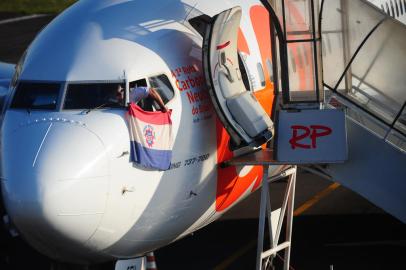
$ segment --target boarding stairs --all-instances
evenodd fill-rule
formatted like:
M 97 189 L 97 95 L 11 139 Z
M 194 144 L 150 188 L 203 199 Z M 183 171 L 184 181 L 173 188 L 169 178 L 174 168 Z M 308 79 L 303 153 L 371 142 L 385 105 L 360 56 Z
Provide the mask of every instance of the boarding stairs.
M 326 48 L 322 56 L 323 70 L 323 83 L 325 98 L 323 107 L 345 110 L 348 148 L 348 160 L 341 164 L 334 164 L 314 165 L 317 169 L 341 184 L 359 194 L 387 212 L 406 223 L 406 158 L 406 77 L 404 76 L 406 68 L 406 26 L 392 18 L 365 1 L 327 1 L 323 9 L 321 24 L 321 40 Z M 340 27 L 330 21 L 340 21 Z
M 356 192 L 400 220 L 406 222 L 406 134 L 406 49 L 406 27 L 365 1 L 341 0 L 318 1 L 310 0 L 260 0 L 269 12 L 271 31 L 273 81 L 275 90 L 274 119 L 275 128 L 272 149 L 262 149 L 250 154 L 234 158 L 225 162 L 225 166 L 261 165 L 265 169 L 263 183 L 269 183 L 284 176 L 289 176 L 285 199 L 275 221 L 269 200 L 268 185 L 262 185 L 257 254 L 257 269 L 266 269 L 278 252 L 284 250 L 284 269 L 288 269 L 291 243 L 292 218 L 297 165 L 339 183 Z M 238 10 L 232 9 L 223 14 L 222 30 L 238 21 Z M 273 165 L 286 165 L 285 170 L 271 179 L 267 178 L 268 167 Z M 218 65 L 226 65 L 224 53 L 230 53 L 222 48 L 221 36 L 217 43 Z M 264 233 L 266 219 L 269 227 L 270 249 L 263 251 Z M 283 243 L 278 243 L 280 230 L 286 214 L 286 237 Z M 221 75 L 205 74 L 210 89 L 216 87 L 215 75 L 221 80 Z M 263 144 L 252 136 L 247 142 L 250 146 Z M 230 80 L 232 72 L 225 67 L 224 81 Z M 232 111 L 225 127 L 235 118 Z M 228 82 L 228 92 L 236 87 Z M 231 137 L 238 137 L 238 132 L 229 132 Z M 223 110 L 229 106 L 227 99 L 223 104 Z M 222 28 L 217 25 L 216 31 L 221 33 Z M 244 128 L 237 120 L 236 126 Z M 245 112 L 239 110 L 239 118 Z M 263 124 L 262 129 L 271 127 Z M 215 97 L 213 101 L 219 103 Z
M 269 11 L 275 27 L 271 34 L 279 49 L 276 57 L 281 76 L 276 81 L 275 86 L 279 89 L 280 103 L 276 120 L 275 142 L 274 147 L 276 160 L 299 164 L 336 182 L 356 192 L 406 224 L 406 123 L 406 47 L 406 26 L 381 11 L 366 1 L 337 0 L 321 1 L 312 1 L 276 0 L 274 1 L 262 1 Z M 304 127 L 310 123 L 315 127 L 321 121 L 330 128 L 328 134 L 321 129 L 314 134 L 325 135 L 314 138 Z M 338 112 L 342 112 L 341 119 L 333 119 Z M 320 147 L 320 151 L 314 150 L 315 142 Z M 292 145 L 292 139 L 296 136 L 296 141 L 297 145 Z M 325 119 L 321 119 L 321 115 L 327 115 Z
M 269 1 L 278 18 L 286 18 L 286 15 L 296 16 L 296 20 L 286 19 L 281 21 L 286 49 L 279 50 L 280 58 L 288 61 L 280 64 L 281 71 L 288 74 L 288 81 L 280 84 L 281 103 L 275 140 L 276 160 L 288 149 L 277 137 L 285 137 L 289 131 L 283 126 L 290 126 L 300 119 L 300 115 L 318 107 L 309 119 L 317 122 L 317 114 L 332 110 L 343 111 L 345 121 L 345 131 L 339 136 L 344 136 L 346 141 L 338 139 L 328 151 L 337 157 L 323 162 L 323 155 L 319 160 L 312 163 L 311 151 L 297 157 L 287 150 L 293 164 L 302 164 L 303 167 L 339 183 L 364 197 L 393 216 L 406 223 L 406 129 L 406 47 L 406 26 L 400 23 L 365 1 L 338 0 L 322 1 L 285 1 Z M 313 61 L 294 70 L 291 63 L 302 56 L 294 50 L 312 52 Z M 304 78 L 300 73 L 310 75 L 315 93 L 300 86 L 307 85 L 299 80 Z M 299 117 L 288 123 L 282 118 L 290 109 Z M 340 161 L 343 148 L 347 149 L 346 158 Z M 300 21 L 298 13 L 309 22 L 304 28 L 305 21 Z M 283 42 L 279 42 L 279 47 L 283 47 Z M 336 124 L 331 122 L 333 130 Z M 288 162 L 289 157 L 282 157 Z M 309 5 L 299 6 L 305 2 Z M 309 100 L 313 101 L 313 109 Z

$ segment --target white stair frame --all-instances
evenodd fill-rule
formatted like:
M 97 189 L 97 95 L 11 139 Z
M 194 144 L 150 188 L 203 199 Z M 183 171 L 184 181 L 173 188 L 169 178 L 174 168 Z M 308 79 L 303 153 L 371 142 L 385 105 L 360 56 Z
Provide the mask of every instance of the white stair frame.
M 285 250 L 284 257 L 283 269 L 289 270 L 293 222 L 293 216 L 294 202 L 296 179 L 297 167 L 293 166 L 272 177 L 268 181 L 268 172 L 269 164 L 263 164 L 263 176 L 261 190 L 261 197 L 259 217 L 257 252 L 257 256 L 256 269 L 259 270 L 266 269 L 267 264 L 274 258 L 279 251 Z M 273 231 L 271 219 L 272 219 L 272 213 L 269 190 L 269 184 L 285 177 L 288 177 L 287 185 L 281 210 L 278 220 L 276 231 L 274 234 Z M 268 224 L 270 243 L 270 249 L 266 250 L 263 249 L 265 235 L 264 234 L 266 217 L 268 220 Z M 286 238 L 284 242 L 279 243 L 279 239 L 284 219 L 285 214 L 287 215 L 286 224 Z

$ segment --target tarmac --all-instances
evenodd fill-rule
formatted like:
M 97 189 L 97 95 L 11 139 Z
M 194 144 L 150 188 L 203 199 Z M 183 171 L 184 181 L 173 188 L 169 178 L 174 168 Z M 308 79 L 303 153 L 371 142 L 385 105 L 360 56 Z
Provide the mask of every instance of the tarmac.
M 296 210 L 293 225 L 291 260 L 291 269 L 406 269 L 404 258 L 406 250 L 406 228 L 404 224 L 372 205 L 367 201 L 349 190 L 308 173 L 301 171 L 297 176 L 295 209 L 300 209 L 304 204 L 309 207 L 301 211 Z M 229 211 L 225 216 L 191 235 L 160 249 L 155 252 L 158 269 L 163 270 L 178 269 L 212 269 L 216 270 L 233 269 L 255 269 L 258 218 L 259 191 Z M 19 237 L 13 238 L 3 229 L 0 233 L 0 269 L 8 270 L 15 269 L 50 269 L 51 261 L 31 248 Z M 284 180 L 270 185 L 272 205 L 277 206 L 280 202 L 280 194 L 286 184 Z M 113 263 L 107 263 L 90 269 L 114 269 Z M 275 258 L 275 265 L 281 267 L 283 252 L 280 257 Z
M 299 171 L 297 180 L 291 258 L 291 269 L 406 269 L 406 263 L 403 256 L 406 252 L 406 226 L 370 203 L 365 199 L 344 187 L 303 171 Z M 155 252 L 158 268 L 162 270 L 177 269 L 254 269 L 255 265 L 259 204 L 259 192 L 257 192 L 240 203 L 219 220 L 188 236 Z M 37 33 L 55 17 L 50 15 L 1 23 L 3 21 L 21 17 L 21 14 L 0 13 L 0 62 L 16 63 Z M 50 269 L 51 261 L 34 250 L 19 237 L 13 239 L 3 227 L 0 233 L 0 270 L 21 269 Z M 271 184 L 270 188 L 272 205 L 280 205 L 286 180 Z M 113 264 L 109 263 L 93 268 L 96 269 L 114 269 Z M 281 266 L 282 257 L 276 257 L 274 261 L 276 266 Z

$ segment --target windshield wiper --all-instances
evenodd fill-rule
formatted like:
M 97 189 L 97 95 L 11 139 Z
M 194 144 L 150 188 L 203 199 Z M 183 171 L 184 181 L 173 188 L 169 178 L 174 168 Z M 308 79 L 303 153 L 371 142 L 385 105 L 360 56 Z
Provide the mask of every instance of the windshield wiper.
M 87 114 L 94 110 L 102 108 L 108 104 L 109 103 L 104 103 L 100 105 L 93 108 L 90 108 L 84 111 L 85 114 Z
M 108 102 L 107 102 L 93 108 L 90 108 L 84 111 L 85 114 L 87 114 L 94 110 L 100 109 L 106 107 L 104 106 L 116 104 L 115 102 L 110 101 Z
M 30 102 L 26 109 L 26 110 L 29 115 L 31 115 L 31 111 L 33 108 L 33 102 Z

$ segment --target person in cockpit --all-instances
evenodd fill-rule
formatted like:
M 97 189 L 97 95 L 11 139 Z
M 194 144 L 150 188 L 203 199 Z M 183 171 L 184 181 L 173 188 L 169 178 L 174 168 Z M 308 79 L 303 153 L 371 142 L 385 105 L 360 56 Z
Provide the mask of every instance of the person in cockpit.
M 138 103 L 140 101 L 148 97 L 152 98 L 159 106 L 161 111 L 163 112 L 167 112 L 167 109 L 160 95 L 156 89 L 152 87 L 137 86 L 139 87 L 130 88 L 129 99 L 130 102 Z M 123 85 L 119 84 L 117 90 L 117 98 L 120 102 L 124 100 L 124 96 L 125 90 L 122 86 Z

